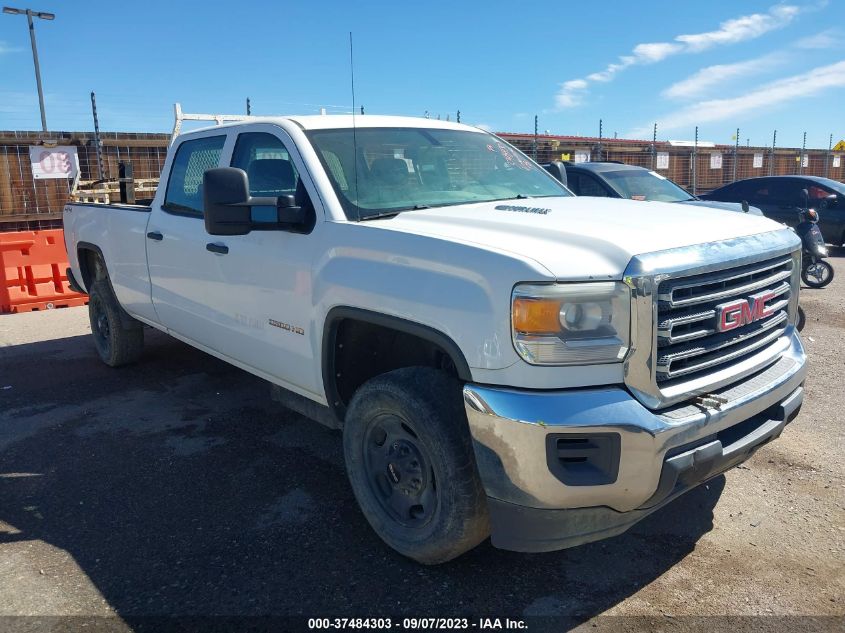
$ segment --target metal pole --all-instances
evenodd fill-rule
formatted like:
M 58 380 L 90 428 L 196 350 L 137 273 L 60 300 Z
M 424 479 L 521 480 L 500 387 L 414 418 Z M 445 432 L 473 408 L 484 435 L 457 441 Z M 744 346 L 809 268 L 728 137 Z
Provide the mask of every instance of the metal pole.
M 825 178 L 829 177 L 829 173 L 831 162 L 832 143 L 833 137 L 833 133 L 830 134 L 829 147 L 827 153 L 826 161 L 825 166 Z
M 775 167 L 775 154 L 776 142 L 777 130 L 774 130 L 770 161 L 769 173 L 770 177 L 774 175 Z
M 48 131 L 47 127 L 44 101 L 39 62 L 38 58 L 34 25 L 32 17 L 33 13 L 31 9 L 26 9 L 34 63 L 39 101 L 42 126 L 42 131 L 46 133 Z
M 96 103 L 95 94 L 92 90 L 90 94 L 94 126 L 94 136 L 98 166 L 99 176 L 101 180 L 104 178 L 104 168 L 102 159 L 101 144 L 99 129 L 98 117 Z
M 805 130 L 803 137 L 803 141 L 799 164 L 799 174 L 803 174 L 804 166 L 804 159 L 806 147 L 806 140 L 807 134 Z
M 602 158 L 602 151 L 603 129 L 603 121 L 604 120 L 600 119 L 599 124 L 599 134 L 598 153 L 598 162 L 601 162 Z
M 534 120 L 534 136 L 532 150 L 532 156 L 533 160 L 537 161 L 538 134 L 538 115 L 535 115 Z
M 733 167 L 733 177 L 732 182 L 736 182 L 737 178 L 738 158 L 739 138 L 741 129 L 737 128 L 735 140 L 734 156 Z
M 697 152 L 699 129 L 697 125 L 695 128 L 695 136 L 693 152 L 692 177 L 692 195 L 695 196 L 697 195 Z
M 656 146 L 657 128 L 657 124 L 655 121 L 653 129 L 652 157 L 652 170 L 656 170 L 656 160 L 657 150 Z
M 461 114 L 460 110 L 457 110 L 457 117 L 456 119 L 458 124 L 459 123 L 461 122 Z M 535 119 L 536 121 L 536 116 Z
M 246 99 L 246 113 L 249 117 L 251 114 L 251 104 L 250 99 L 248 96 Z

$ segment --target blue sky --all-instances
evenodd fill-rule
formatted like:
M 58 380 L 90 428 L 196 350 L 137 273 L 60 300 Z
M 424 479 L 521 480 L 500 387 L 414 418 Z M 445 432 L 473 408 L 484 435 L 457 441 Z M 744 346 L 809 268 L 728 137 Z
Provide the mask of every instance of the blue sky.
M 254 114 L 315 113 L 324 105 L 331 112 L 350 111 L 348 31 L 354 32 L 356 99 L 370 113 L 453 116 L 460 108 L 463 121 L 499 131 L 532 131 L 534 114 L 540 116 L 540 130 L 558 134 L 598 135 L 598 120 L 603 118 L 605 135 L 651 137 L 651 124 L 658 121 L 660 139 L 691 139 L 698 123 L 701 139 L 729 144 L 737 126 L 752 145 L 768 145 L 776 127 L 779 146 L 800 146 L 804 130 L 810 147 L 827 147 L 829 135 L 845 138 L 845 0 L 744 0 L 520 3 L 491 0 L 484 2 L 338 2 L 331 0 L 300 2 L 160 2 L 70 1 L 38 0 L 31 8 L 57 13 L 55 21 L 36 21 L 49 129 L 91 130 L 89 91 L 97 92 L 101 129 L 109 131 L 170 131 L 175 100 L 188 112 L 243 112 L 245 97 L 251 97 Z M 25 17 L 0 14 L 0 129 L 40 129 L 40 121 Z M 31 0 L 4 0 L 15 7 Z

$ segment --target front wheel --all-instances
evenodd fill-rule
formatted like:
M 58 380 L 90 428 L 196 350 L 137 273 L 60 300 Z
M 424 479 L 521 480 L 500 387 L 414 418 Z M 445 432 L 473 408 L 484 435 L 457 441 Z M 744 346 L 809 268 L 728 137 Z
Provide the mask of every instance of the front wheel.
M 396 551 L 421 563 L 434 564 L 445 562 L 473 548 L 489 535 L 489 524 L 485 495 L 477 471 L 459 383 L 442 371 L 418 367 L 396 370 L 372 379 L 357 390 L 349 406 L 343 432 L 345 460 L 351 486 L 364 515 L 377 534 Z
M 834 269 L 829 263 L 823 260 L 818 260 L 808 263 L 803 269 L 801 275 L 803 282 L 810 287 L 815 288 L 820 288 L 824 287 L 830 283 L 834 276 Z

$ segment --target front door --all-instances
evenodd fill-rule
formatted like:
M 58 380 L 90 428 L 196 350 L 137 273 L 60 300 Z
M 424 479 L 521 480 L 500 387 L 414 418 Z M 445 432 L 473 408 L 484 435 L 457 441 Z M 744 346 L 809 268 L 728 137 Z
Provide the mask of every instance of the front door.
M 206 298 L 220 336 L 215 343 L 218 350 L 245 363 L 255 372 L 304 395 L 321 395 L 323 390 L 315 370 L 320 330 L 313 322 L 312 263 L 319 256 L 323 225 L 323 208 L 316 209 L 311 200 L 318 200 L 310 180 L 303 177 L 304 167 L 292 141 L 281 128 L 268 124 L 255 124 L 247 127 L 236 137 L 229 165 L 246 171 L 252 197 L 295 196 L 296 203 L 309 211 L 310 223 L 302 232 L 276 229 L 261 230 L 260 223 L 275 221 L 275 207 L 253 207 L 253 221 L 257 227 L 248 234 L 239 236 L 204 236 L 217 252 L 207 252 L 214 288 Z

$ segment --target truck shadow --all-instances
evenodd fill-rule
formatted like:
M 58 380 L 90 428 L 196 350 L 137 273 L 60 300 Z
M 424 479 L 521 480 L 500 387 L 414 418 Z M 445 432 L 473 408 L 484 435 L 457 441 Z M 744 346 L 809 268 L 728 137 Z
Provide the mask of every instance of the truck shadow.
M 270 403 L 266 383 L 169 338 L 153 332 L 141 364 L 114 371 L 99 364 L 85 336 L 14 348 L 2 361 L 15 364 L 14 389 L 0 393 L 5 405 L 0 420 L 0 554 L 17 542 L 30 542 L 27 565 L 39 569 L 41 552 L 51 546 L 66 551 L 73 560 L 43 570 L 45 584 L 68 575 L 77 583 L 90 583 L 121 617 L 206 615 L 369 616 L 564 616 L 580 621 L 607 610 L 663 574 L 695 549 L 698 539 L 712 528 L 713 510 L 724 488 L 723 476 L 687 494 L 619 537 L 566 551 L 532 555 L 498 551 L 488 543 L 444 566 L 422 567 L 393 553 L 374 535 L 357 508 L 345 476 L 340 435 Z M 97 613 L 103 605 L 74 604 L 79 613 Z

